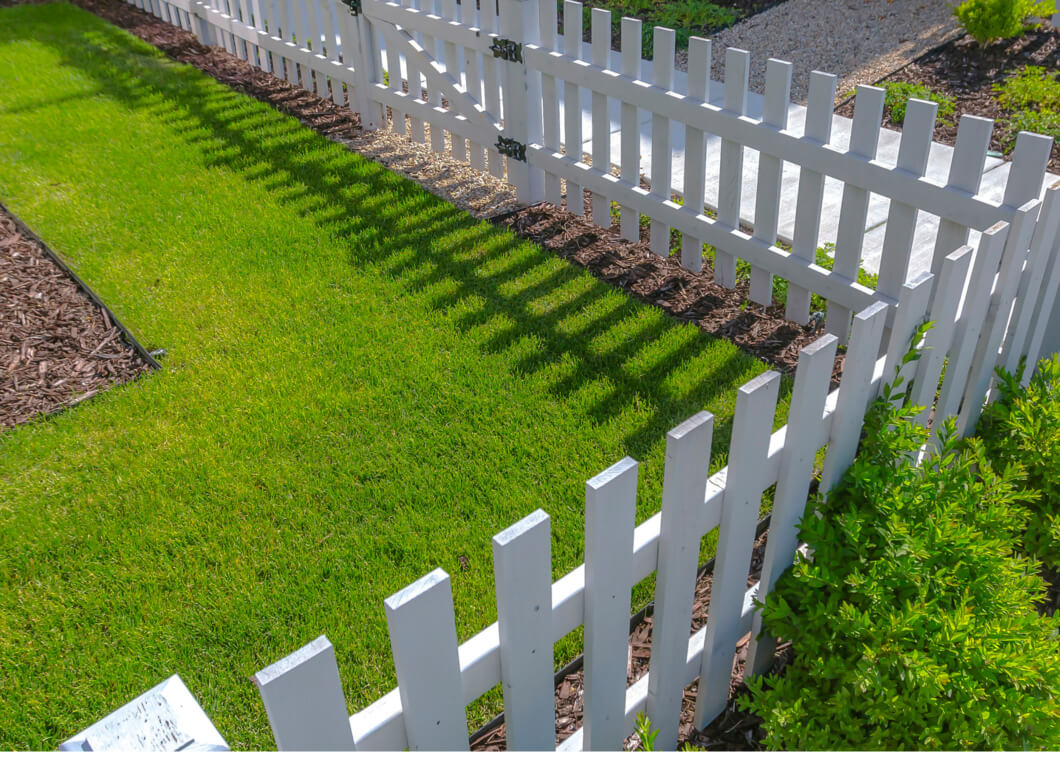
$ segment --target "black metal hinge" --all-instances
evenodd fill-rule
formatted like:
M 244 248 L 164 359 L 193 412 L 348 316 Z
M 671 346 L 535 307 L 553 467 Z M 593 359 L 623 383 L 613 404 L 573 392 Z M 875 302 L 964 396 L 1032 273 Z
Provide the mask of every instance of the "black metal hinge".
M 504 60 L 523 63 L 522 50 L 522 44 L 509 39 L 501 38 L 497 38 L 491 43 L 490 48 L 493 52 L 494 58 L 500 58 Z
M 362 0 L 341 0 L 346 5 L 347 5 L 352 15 L 360 15 L 363 13 Z
M 507 156 L 522 162 L 526 162 L 526 150 L 527 146 L 511 138 L 499 136 L 496 145 L 498 152 L 502 155 Z

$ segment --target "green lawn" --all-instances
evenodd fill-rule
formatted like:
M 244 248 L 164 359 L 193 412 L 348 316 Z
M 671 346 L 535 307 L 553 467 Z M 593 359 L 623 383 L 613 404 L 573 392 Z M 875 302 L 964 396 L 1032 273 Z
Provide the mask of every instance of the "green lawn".
M 0 434 L 0 748 L 49 748 L 167 676 L 178 671 L 234 748 L 271 748 L 266 717 L 249 675 L 324 632 L 334 641 L 351 711 L 359 709 L 394 686 L 382 599 L 438 565 L 451 572 L 462 640 L 494 620 L 490 536 L 540 506 L 552 515 L 556 576 L 581 563 L 584 481 L 628 453 L 642 462 L 638 519 L 659 509 L 665 431 L 704 407 L 717 415 L 715 461 L 727 448 L 735 388 L 765 368 L 733 347 L 623 295 L 544 251 L 472 218 L 397 176 L 329 142 L 272 109 L 228 89 L 78 8 L 55 4 L 0 9 L 0 197 L 65 258 L 149 348 L 166 348 L 163 369 L 57 417 Z

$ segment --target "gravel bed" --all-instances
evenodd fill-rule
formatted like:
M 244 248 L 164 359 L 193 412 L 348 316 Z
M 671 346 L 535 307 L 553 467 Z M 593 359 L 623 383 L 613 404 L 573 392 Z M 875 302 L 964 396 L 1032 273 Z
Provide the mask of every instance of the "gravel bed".
M 781 4 L 738 23 L 713 37 L 714 78 L 719 79 L 724 69 L 724 51 L 727 46 L 741 48 L 751 52 L 750 86 L 752 90 L 763 92 L 766 63 L 769 58 L 778 58 L 793 63 L 792 101 L 805 103 L 810 71 L 825 71 L 838 75 L 837 97 L 841 100 L 845 93 L 860 83 L 874 83 L 924 53 L 958 34 L 958 25 L 947 0 L 788 0 Z M 687 55 L 683 52 L 678 55 L 678 67 L 687 70 Z

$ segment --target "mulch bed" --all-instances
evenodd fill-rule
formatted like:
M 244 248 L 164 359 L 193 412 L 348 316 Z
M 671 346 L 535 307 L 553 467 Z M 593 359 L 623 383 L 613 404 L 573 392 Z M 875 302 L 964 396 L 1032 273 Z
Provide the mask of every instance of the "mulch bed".
M 115 324 L 106 310 L 95 304 L 76 282 L 49 257 L 42 242 L 0 205 L 0 327 L 0 430 L 14 426 L 42 414 L 49 414 L 86 400 L 102 390 L 133 379 L 150 367 L 134 346 L 125 341 L 121 327 Z
M 546 203 L 542 203 L 494 218 L 494 222 L 560 256 L 585 268 L 602 280 L 626 291 L 642 301 L 660 308 L 679 320 L 695 324 L 707 333 L 727 339 L 744 351 L 786 373 L 793 372 L 797 364 L 799 350 L 824 334 L 823 325 L 804 326 L 785 320 L 783 306 L 775 302 L 768 308 L 750 302 L 748 282 L 738 282 L 735 289 L 727 289 L 715 283 L 709 262 L 704 262 L 702 273 L 693 273 L 682 267 L 677 257 L 664 258 L 652 253 L 646 242 L 626 242 L 619 237 L 617 225 L 608 231 L 591 223 L 591 210 L 584 216 L 577 216 Z M 837 381 L 842 370 L 843 354 L 836 357 L 833 382 Z
M 707 750 L 738 751 L 761 750 L 764 736 L 760 718 L 738 708 L 739 698 L 749 691 L 743 683 L 743 674 L 750 633 L 738 645 L 730 686 L 730 698 L 725 711 L 701 732 L 694 728 L 693 719 L 698 680 L 686 688 L 683 698 L 678 747 L 688 743 Z M 584 710 L 584 670 L 579 668 L 564 677 L 556 688 L 556 745 L 560 744 L 582 726 Z M 629 658 L 627 672 L 627 688 L 649 672 L 653 616 L 648 613 L 633 630 L 629 639 Z M 713 574 L 708 569 L 700 574 L 696 587 L 690 631 L 690 635 L 706 625 Z M 502 723 L 474 741 L 472 751 L 505 751 L 505 727 Z M 757 582 L 760 575 L 768 533 L 767 529 L 756 538 L 748 578 L 748 586 Z M 780 674 L 793 659 L 793 652 L 789 641 L 778 646 L 771 674 Z M 626 740 L 625 749 L 632 750 L 640 748 L 640 739 L 634 734 Z
M 982 48 L 967 34 L 932 51 L 878 83 L 895 82 L 911 82 L 925 85 L 933 91 L 951 96 L 955 101 L 955 113 L 950 119 L 951 125 L 937 124 L 934 137 L 936 141 L 954 145 L 960 116 L 965 113 L 995 119 L 995 129 L 990 149 L 1003 153 L 1003 147 L 999 139 L 1002 124 L 1008 116 L 997 103 L 993 87 L 1028 65 L 1045 67 L 1055 73 L 1060 72 L 1060 30 L 1046 23 L 1041 29 L 1030 31 L 1023 36 Z M 1048 170 L 1060 174 L 1060 145 L 1054 143 Z M 852 117 L 854 104 L 850 101 L 842 105 L 836 112 Z M 894 129 L 902 128 L 885 117 L 884 126 Z

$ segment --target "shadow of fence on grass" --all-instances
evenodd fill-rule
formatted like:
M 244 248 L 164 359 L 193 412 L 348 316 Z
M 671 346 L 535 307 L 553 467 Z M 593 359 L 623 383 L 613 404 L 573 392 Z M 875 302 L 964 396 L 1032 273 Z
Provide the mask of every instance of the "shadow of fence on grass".
M 380 166 L 356 156 L 272 109 L 249 108 L 245 97 L 214 83 L 190 67 L 169 61 L 142 42 L 112 27 L 85 29 L 76 48 L 56 48 L 64 64 L 92 77 L 102 95 L 160 118 L 203 156 L 205 164 L 235 172 L 347 244 L 351 267 L 374 263 L 410 291 L 437 290 L 430 304 L 442 314 L 476 301 L 474 308 L 461 311 L 456 325 L 466 332 L 487 329 L 479 347 L 484 354 L 503 353 L 529 339 L 534 348 L 514 361 L 513 370 L 526 376 L 549 372 L 548 390 L 557 397 L 575 396 L 588 385 L 606 380 L 607 392 L 594 400 L 585 412 L 595 424 L 605 423 L 631 406 L 651 410 L 641 425 L 624 434 L 623 446 L 636 459 L 661 443 L 664 432 L 698 410 L 709 408 L 716 416 L 715 453 L 723 457 L 727 450 L 736 387 L 763 369 L 758 362 L 719 339 L 712 338 L 630 298 L 553 255 L 477 220 Z M 691 370 L 693 379 L 676 383 L 674 378 Z M 609 333 L 628 333 L 617 343 Z M 504 325 L 488 331 L 494 321 Z

